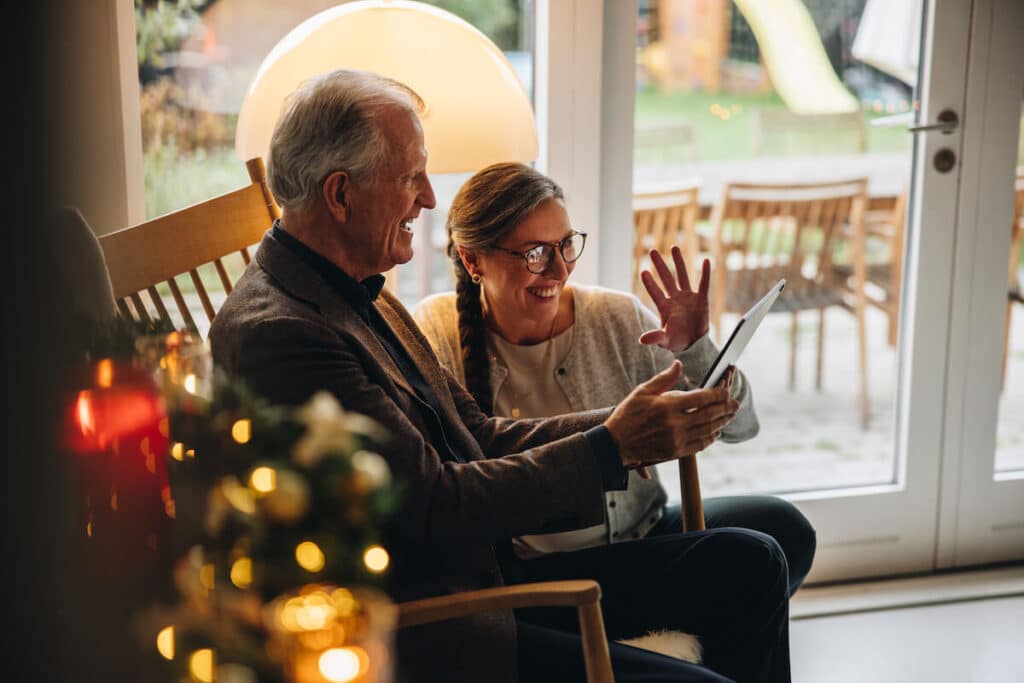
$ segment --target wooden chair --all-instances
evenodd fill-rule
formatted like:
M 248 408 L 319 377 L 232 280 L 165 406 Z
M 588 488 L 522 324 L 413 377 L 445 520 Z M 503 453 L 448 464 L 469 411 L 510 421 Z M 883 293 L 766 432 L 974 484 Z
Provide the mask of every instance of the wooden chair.
M 143 320 L 158 319 L 169 320 L 175 325 L 200 333 L 192 311 L 200 308 L 205 316 L 205 330 L 212 323 L 221 299 L 216 287 L 210 289 L 200 274 L 200 268 L 210 263 L 225 297 L 241 272 L 231 273 L 225 257 L 237 253 L 245 265 L 252 259 L 249 248 L 258 242 L 274 220 L 280 217 L 280 211 L 269 190 L 263 159 L 255 158 L 245 163 L 252 183 L 242 188 L 145 222 L 105 235 L 100 239 L 118 308 L 124 316 Z M 187 274 L 200 306 L 190 307 L 177 277 Z M 172 301 L 178 316 L 171 316 Z M 210 291 L 218 295 L 217 307 Z M 144 293 L 149 300 L 148 305 L 143 298 Z
M 599 584 L 591 580 L 571 580 L 506 586 L 455 594 L 402 603 L 398 605 L 399 612 L 398 627 L 403 628 L 491 611 L 547 606 L 577 606 L 581 631 L 585 668 L 588 683 L 610 683 L 614 681 L 599 601 L 601 596 Z
M 872 286 L 864 288 L 867 303 L 885 313 L 888 319 L 888 345 L 895 346 L 897 340 L 902 274 L 902 265 L 907 194 L 905 189 L 896 199 L 891 209 L 866 212 L 864 220 L 866 262 L 867 260 L 866 281 Z M 850 263 L 834 263 L 831 274 L 837 286 L 852 292 L 853 271 Z M 880 259 L 874 259 L 870 256 L 872 240 L 882 243 L 884 253 Z M 842 232 L 845 239 L 852 240 L 849 223 Z
M 1002 376 L 1005 382 L 1010 346 L 1012 311 L 1013 303 L 1024 304 L 1024 288 L 1018 276 L 1019 265 L 1024 245 L 1024 167 L 1018 167 L 1015 185 L 1015 198 L 1013 220 L 1011 226 L 1011 245 L 1009 254 L 1008 285 L 1004 339 L 1004 346 Z
M 677 184 L 646 187 L 633 194 L 634 238 L 632 277 L 632 290 L 641 300 L 650 301 L 639 275 L 643 269 L 652 267 L 648 255 L 652 248 L 666 253 L 674 244 L 681 247 L 688 268 L 692 272 L 695 267 L 697 255 L 702 250 L 696 227 L 699 210 L 699 184 L 691 181 Z
M 792 313 L 789 383 L 791 389 L 795 387 L 798 313 L 805 310 L 819 310 L 816 375 L 816 387 L 821 390 L 822 376 L 825 308 L 839 306 L 851 311 L 857 321 L 860 374 L 860 409 L 862 427 L 867 428 L 870 416 L 869 405 L 865 319 L 866 299 L 864 288 L 866 273 L 863 220 L 867 202 L 867 178 L 846 181 L 785 185 L 761 184 L 726 184 L 712 215 L 714 265 L 711 295 L 711 321 L 716 333 L 721 334 L 721 315 L 726 312 L 743 314 L 781 277 L 789 282 L 772 311 Z M 830 275 L 838 247 L 844 247 L 852 268 L 853 292 L 837 287 Z M 847 231 L 851 239 L 843 240 L 843 231 Z

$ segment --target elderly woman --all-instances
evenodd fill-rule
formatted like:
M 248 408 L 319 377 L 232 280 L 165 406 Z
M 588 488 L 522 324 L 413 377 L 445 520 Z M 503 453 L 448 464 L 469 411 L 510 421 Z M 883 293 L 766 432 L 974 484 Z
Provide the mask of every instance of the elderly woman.
M 692 291 L 679 249 L 672 248 L 675 275 L 658 252 L 650 254 L 661 283 L 646 271 L 642 279 L 661 316 L 656 316 L 631 295 L 603 288 L 568 284 L 568 279 L 584 249 L 587 234 L 572 229 L 561 188 L 547 176 L 521 163 L 491 165 L 468 180 L 455 197 L 448 217 L 449 253 L 456 271 L 456 292 L 431 296 L 417 307 L 413 314 L 441 362 L 469 389 L 485 412 L 518 418 L 541 417 L 610 406 L 624 399 L 634 388 L 680 359 L 689 378 L 703 377 L 718 352 L 708 336 L 708 288 L 710 264 L 704 260 L 698 291 Z M 525 579 L 545 580 L 544 563 L 551 555 L 681 530 L 680 506 L 666 506 L 667 495 L 655 476 L 649 479 L 634 470 L 625 491 L 608 492 L 605 524 L 566 532 L 516 538 L 513 547 Z M 706 527 L 744 527 L 772 535 L 784 550 L 789 565 L 790 593 L 796 592 L 811 566 L 815 548 L 815 532 L 804 516 L 788 502 L 768 495 L 705 498 Z M 734 419 L 720 435 L 725 442 L 751 439 L 759 431 L 750 388 L 742 372 L 732 374 L 731 393 L 741 406 Z M 685 376 L 678 389 L 694 388 Z

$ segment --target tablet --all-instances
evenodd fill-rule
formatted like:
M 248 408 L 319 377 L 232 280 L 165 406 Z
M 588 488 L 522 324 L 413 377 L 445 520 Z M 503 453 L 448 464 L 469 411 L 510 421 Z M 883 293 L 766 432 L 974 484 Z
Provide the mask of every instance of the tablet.
M 786 283 L 785 279 L 781 279 L 748 311 L 742 316 L 715 360 L 701 384 L 701 388 L 709 388 L 715 386 L 720 380 L 729 366 L 735 364 L 763 319 L 784 288 Z

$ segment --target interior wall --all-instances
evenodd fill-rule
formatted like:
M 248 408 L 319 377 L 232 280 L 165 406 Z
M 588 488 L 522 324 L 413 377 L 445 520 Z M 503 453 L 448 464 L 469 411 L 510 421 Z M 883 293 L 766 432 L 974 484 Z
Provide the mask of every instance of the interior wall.
M 46 95 L 48 102 L 41 124 L 49 149 L 48 172 L 52 180 L 47 192 L 52 198 L 52 206 L 72 205 L 78 207 L 97 234 L 104 234 L 144 220 L 144 201 L 141 153 L 141 132 L 133 4 L 124 0 L 63 0 L 59 10 L 48 14 L 48 33 L 53 39 L 48 49 L 50 76 Z
M 637 0 L 613 0 L 604 2 L 604 28 L 601 72 L 600 187 L 599 202 L 601 227 L 598 284 L 623 291 L 629 291 L 633 242 L 632 190 L 635 90 L 635 32 L 629 29 L 636 25 Z

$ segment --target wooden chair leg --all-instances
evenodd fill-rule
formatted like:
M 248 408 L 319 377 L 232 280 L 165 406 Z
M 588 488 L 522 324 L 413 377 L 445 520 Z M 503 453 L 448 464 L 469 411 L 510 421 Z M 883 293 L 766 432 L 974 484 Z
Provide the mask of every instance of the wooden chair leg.
M 870 419 L 869 393 L 868 386 L 866 321 L 867 296 L 865 289 L 867 278 L 865 235 L 862 221 L 856 221 L 856 228 L 853 235 L 853 248 L 852 253 L 855 296 L 854 307 L 858 330 L 858 338 L 860 374 L 860 401 L 861 423 L 862 429 L 868 430 Z
M 864 292 L 862 288 L 856 297 L 855 312 L 858 330 L 858 349 L 860 373 L 860 408 L 862 429 L 867 430 L 870 422 L 870 414 L 867 345 L 865 312 L 866 304 Z
M 705 524 L 697 463 L 697 455 L 682 457 L 679 461 L 680 489 L 682 500 L 682 523 L 684 532 L 704 530 Z
M 819 318 L 817 342 L 816 371 L 815 385 L 818 392 L 822 392 L 823 383 L 822 379 L 823 371 L 824 336 L 825 332 L 825 307 L 819 308 Z
M 798 325 L 798 314 L 795 310 L 792 314 L 791 325 L 791 349 L 789 369 L 789 390 L 794 392 L 796 379 L 796 365 Z
M 606 638 L 602 615 L 599 602 L 595 601 L 579 605 L 578 611 L 587 683 L 614 683 L 614 676 L 611 668 L 608 642 Z
M 894 347 L 896 346 L 897 338 L 897 313 L 894 309 L 894 305 L 890 303 L 890 307 L 887 311 L 888 319 L 887 326 L 888 330 L 887 335 L 887 342 L 889 346 Z

